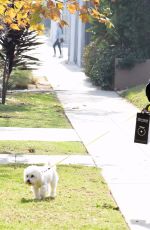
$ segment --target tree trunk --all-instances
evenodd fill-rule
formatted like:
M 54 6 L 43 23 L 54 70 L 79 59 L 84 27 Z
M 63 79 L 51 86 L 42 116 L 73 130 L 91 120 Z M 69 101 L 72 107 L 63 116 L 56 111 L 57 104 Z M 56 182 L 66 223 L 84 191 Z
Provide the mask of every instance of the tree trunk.
M 8 83 L 9 75 L 9 60 L 10 59 L 6 58 L 4 68 L 3 77 L 2 92 L 2 104 L 5 104 L 6 100 L 6 96 Z

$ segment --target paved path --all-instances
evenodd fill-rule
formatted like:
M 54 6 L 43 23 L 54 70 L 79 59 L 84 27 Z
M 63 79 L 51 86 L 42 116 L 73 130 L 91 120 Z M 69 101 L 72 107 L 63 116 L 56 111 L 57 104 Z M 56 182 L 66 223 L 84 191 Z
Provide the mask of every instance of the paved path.
M 41 59 L 45 60 L 42 68 L 37 73 L 47 75 L 62 104 L 68 117 L 79 136 L 87 148 L 89 153 L 96 163 L 98 167 L 102 168 L 103 175 L 115 199 L 131 230 L 145 230 L 150 229 L 150 141 L 148 145 L 134 144 L 134 134 L 136 113 L 138 110 L 133 106 L 122 99 L 115 92 L 103 91 L 91 85 L 88 79 L 80 69 L 72 65 L 67 65 L 64 59 L 52 58 L 52 50 L 46 42 L 39 53 Z
M 75 155 L 57 155 L 53 156 L 47 155 L 22 155 L 20 154 L 16 155 L 10 154 L 1 154 L 0 157 L 0 164 L 7 164 L 11 163 L 16 164 L 20 163 L 27 164 L 39 164 L 43 163 L 44 164 L 48 162 L 49 162 L 53 165 L 66 164 L 71 164 L 75 165 L 76 164 L 90 166 L 95 166 L 95 164 L 91 156 L 85 155 L 87 156 Z
M 50 128 L 28 128 L 10 127 L 0 127 L 0 140 L 19 140 L 46 141 L 81 141 L 79 137 L 74 129 L 68 129 Z

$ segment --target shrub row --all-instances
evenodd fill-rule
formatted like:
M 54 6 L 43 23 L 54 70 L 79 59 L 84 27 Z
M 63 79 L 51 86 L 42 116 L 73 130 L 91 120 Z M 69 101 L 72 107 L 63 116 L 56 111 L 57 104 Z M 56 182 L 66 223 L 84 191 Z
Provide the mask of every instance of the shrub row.
M 83 57 L 83 62 L 85 73 L 86 75 L 90 77 L 93 84 L 98 85 L 96 86 L 101 86 L 101 88 L 106 90 L 114 88 L 113 87 L 113 82 L 115 67 L 115 58 L 117 50 L 114 46 L 107 45 L 109 44 L 104 41 L 99 43 L 98 44 L 95 40 L 94 42 L 92 42 L 87 46 L 86 46 Z

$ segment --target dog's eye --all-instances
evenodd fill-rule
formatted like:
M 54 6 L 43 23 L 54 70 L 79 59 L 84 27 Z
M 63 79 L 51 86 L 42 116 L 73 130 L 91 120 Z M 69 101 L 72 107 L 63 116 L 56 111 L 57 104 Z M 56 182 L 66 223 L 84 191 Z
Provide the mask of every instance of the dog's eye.
M 30 175 L 26 175 L 27 179 L 29 176 Z
M 35 177 L 33 176 L 35 175 L 31 175 L 31 178 Z

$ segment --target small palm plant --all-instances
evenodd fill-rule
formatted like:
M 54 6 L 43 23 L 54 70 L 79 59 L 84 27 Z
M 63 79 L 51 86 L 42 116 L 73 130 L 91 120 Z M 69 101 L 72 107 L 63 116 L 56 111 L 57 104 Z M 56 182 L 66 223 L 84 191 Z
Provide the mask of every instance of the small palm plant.
M 0 36 L 0 44 L 2 48 L 0 51 L 0 58 L 1 68 L 3 69 L 2 78 L 2 104 L 5 104 L 9 80 L 10 79 L 12 70 L 17 67 L 17 68 L 24 69 L 33 69 L 32 65 L 34 65 L 34 69 L 39 62 L 39 59 L 32 56 L 27 53 L 31 50 L 32 50 L 38 46 L 36 45 L 40 45 L 41 43 L 37 41 L 37 35 L 34 31 L 30 31 L 26 28 L 27 29 L 18 30 L 14 30 L 9 28 L 8 29 L 6 25 L 2 31 L 1 29 Z

